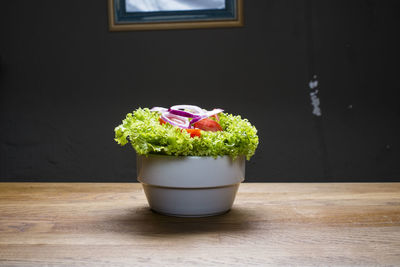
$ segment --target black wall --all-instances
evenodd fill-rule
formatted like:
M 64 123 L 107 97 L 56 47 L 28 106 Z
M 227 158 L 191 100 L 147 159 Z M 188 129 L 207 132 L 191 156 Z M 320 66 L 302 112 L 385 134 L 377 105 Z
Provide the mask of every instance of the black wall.
M 398 0 L 337 0 L 311 1 L 287 0 L 245 1 L 245 26 L 241 28 L 132 32 L 108 32 L 106 1 L 35 1 L 21 0 L 2 3 L 0 10 L 0 181 L 136 181 L 135 154 L 130 146 L 121 148 L 113 141 L 114 129 L 127 113 L 139 107 L 166 106 L 183 103 L 200 105 L 206 108 L 220 107 L 229 112 L 248 118 L 259 130 L 260 144 L 256 154 L 247 165 L 247 181 L 400 181 L 400 126 L 399 81 L 400 43 L 399 38 L 400 6 Z M 314 115 L 311 100 L 310 80 L 318 80 L 317 97 L 320 101 L 321 116 Z

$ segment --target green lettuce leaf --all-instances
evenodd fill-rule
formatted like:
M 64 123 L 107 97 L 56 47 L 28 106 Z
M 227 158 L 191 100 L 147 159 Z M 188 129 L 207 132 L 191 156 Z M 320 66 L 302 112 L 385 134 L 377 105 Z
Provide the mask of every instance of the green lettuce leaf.
M 246 119 L 226 113 L 219 113 L 219 122 L 223 130 L 218 132 L 202 131 L 200 137 L 191 138 L 189 133 L 177 127 L 167 124 L 159 124 L 160 112 L 152 112 L 147 108 L 139 108 L 132 113 L 128 113 L 122 124 L 115 128 L 115 141 L 122 146 L 126 145 L 129 142 L 139 155 L 158 154 L 180 156 L 212 156 L 214 157 L 228 155 L 234 158 L 243 155 L 249 160 L 254 154 L 259 142 L 256 128 Z

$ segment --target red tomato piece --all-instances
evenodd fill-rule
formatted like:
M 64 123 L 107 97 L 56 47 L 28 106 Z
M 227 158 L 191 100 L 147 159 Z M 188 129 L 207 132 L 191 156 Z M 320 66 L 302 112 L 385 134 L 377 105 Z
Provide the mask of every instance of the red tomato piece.
M 218 131 L 222 131 L 222 128 L 218 122 L 214 121 L 215 120 L 208 118 L 206 118 L 194 123 L 194 127 L 199 129 L 207 131 L 211 131 L 215 132 Z
M 166 124 L 166 122 L 161 118 L 159 118 L 159 121 L 161 125 L 164 124 Z
M 193 139 L 196 135 L 197 136 L 200 137 L 201 135 L 201 130 L 199 129 L 185 129 L 190 135 Z

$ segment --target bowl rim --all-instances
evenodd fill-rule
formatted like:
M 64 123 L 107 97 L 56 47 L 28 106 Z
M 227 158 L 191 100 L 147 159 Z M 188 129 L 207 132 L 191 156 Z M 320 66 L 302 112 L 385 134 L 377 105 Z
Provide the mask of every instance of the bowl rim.
M 159 155 L 153 156 L 137 155 L 137 180 L 142 183 L 150 185 L 157 185 L 163 187 L 186 188 L 211 188 L 231 185 L 245 181 L 245 156 L 234 158 L 229 156 L 217 157 L 216 158 L 209 156 L 205 157 L 193 156 L 171 156 Z
M 209 156 L 191 156 L 177 155 L 179 156 L 172 155 L 156 154 L 150 153 L 148 154 L 137 154 L 137 156 L 148 157 L 161 157 L 178 158 L 194 158 L 192 159 L 201 158 L 215 158 L 213 159 L 222 158 L 233 158 L 232 156 L 228 155 Z M 238 155 L 235 159 L 242 157 L 245 157 L 245 155 Z

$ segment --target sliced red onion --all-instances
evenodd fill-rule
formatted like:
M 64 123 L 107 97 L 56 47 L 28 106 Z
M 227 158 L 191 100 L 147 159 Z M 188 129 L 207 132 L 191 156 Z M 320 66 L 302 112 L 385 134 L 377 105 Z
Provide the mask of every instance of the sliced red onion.
M 186 128 L 184 129 L 190 128 L 189 118 L 188 120 L 188 118 L 173 114 L 172 114 L 168 112 L 163 112 L 161 116 L 161 119 L 170 124 L 181 128 Z
M 209 117 L 215 115 L 224 111 L 223 109 L 218 108 L 216 109 L 211 110 L 213 111 L 208 111 L 206 112 Z
M 189 118 L 196 118 L 200 115 L 196 115 L 192 113 L 180 110 L 170 109 L 167 111 L 170 112 L 172 114 L 173 114 Z
M 205 111 L 199 107 L 198 106 L 190 105 L 174 105 L 176 106 L 172 106 L 168 111 L 174 114 L 186 117 L 194 118 L 200 115 L 206 114 L 205 113 Z
M 157 111 L 162 113 L 168 110 L 168 109 L 161 107 L 153 107 L 153 108 L 149 110 L 151 111 Z
M 206 113 L 195 118 L 190 121 L 190 124 L 193 124 L 201 120 L 212 116 L 222 112 L 225 110 L 222 109 L 215 109 L 211 111 L 207 111 Z
M 197 106 L 191 105 L 175 105 L 168 109 L 161 107 L 153 107 L 150 111 L 157 111 L 161 113 L 161 118 L 166 122 L 174 126 L 187 129 L 189 128 L 193 128 L 193 124 L 201 120 L 215 115 L 218 122 L 219 118 L 217 114 L 223 112 L 223 109 L 216 109 L 209 111 L 204 110 Z M 188 118 L 192 118 L 191 122 Z

